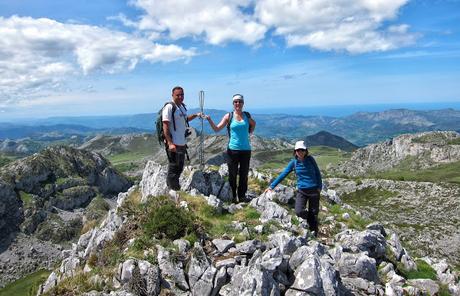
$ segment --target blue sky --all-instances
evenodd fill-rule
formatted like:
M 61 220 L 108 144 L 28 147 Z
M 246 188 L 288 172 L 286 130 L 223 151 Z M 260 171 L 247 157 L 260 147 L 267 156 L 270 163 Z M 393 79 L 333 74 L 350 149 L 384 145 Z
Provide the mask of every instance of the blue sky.
M 187 105 L 197 107 L 199 90 L 205 90 L 205 103 L 207 108 L 230 109 L 232 93 L 245 94 L 247 108 L 271 108 L 361 104 L 389 104 L 429 102 L 460 102 L 460 0 L 362 0 L 356 1 L 334 0 L 216 0 L 212 1 L 194 0 L 99 0 L 95 1 L 43 0 L 0 1 L 0 121 L 17 118 L 77 115 L 105 115 L 156 112 L 167 98 L 173 85 L 182 85 L 185 89 Z

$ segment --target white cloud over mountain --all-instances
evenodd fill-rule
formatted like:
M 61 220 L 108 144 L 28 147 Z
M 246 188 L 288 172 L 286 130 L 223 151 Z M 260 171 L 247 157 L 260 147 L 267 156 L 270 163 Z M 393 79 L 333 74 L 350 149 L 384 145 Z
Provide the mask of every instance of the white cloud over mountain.
M 153 43 L 149 40 L 131 35 L 126 33 L 95 26 L 76 24 L 67 24 L 44 18 L 38 19 L 26 17 L 13 16 L 9 18 L 0 18 L 0 106 L 9 104 L 14 98 L 29 97 L 44 89 L 57 88 L 65 78 L 72 75 L 85 74 L 96 72 L 116 73 L 122 71 L 132 70 L 140 61 L 154 62 L 167 62 L 182 59 L 188 59 L 196 54 L 194 49 L 187 50 L 175 45 L 165 45 Z
M 361 53 L 373 51 L 385 51 L 407 45 L 415 42 L 415 35 L 408 32 L 408 25 L 385 26 L 384 22 L 395 19 L 401 7 L 406 4 L 409 0 L 359 0 L 355 1 L 343 0 L 236 0 L 229 1 L 173 0 L 168 1 L 154 0 L 130 0 L 131 4 L 146 11 L 136 26 L 140 31 L 147 31 L 157 38 L 164 36 L 174 39 L 185 37 L 203 38 L 207 42 L 213 44 L 223 44 L 232 41 L 239 41 L 248 44 L 255 44 L 264 39 L 269 31 L 273 30 L 274 34 L 284 38 L 288 46 L 304 46 L 327 51 L 346 51 L 352 53 Z M 133 26 L 133 22 L 121 17 L 127 25 Z
M 175 39 L 192 36 L 201 37 L 207 42 L 211 44 L 219 44 L 226 43 L 230 41 L 240 41 L 247 44 L 253 44 L 262 39 L 267 29 L 265 25 L 256 22 L 253 15 L 244 12 L 244 10 L 249 8 L 252 2 L 249 0 L 215 0 L 211 1 L 189 0 L 175 0 L 171 1 L 155 0 L 135 0 L 130 2 L 135 6 L 144 10 L 146 14 L 142 16 L 137 28 L 141 30 L 145 30 L 162 33 L 167 33 L 170 38 Z

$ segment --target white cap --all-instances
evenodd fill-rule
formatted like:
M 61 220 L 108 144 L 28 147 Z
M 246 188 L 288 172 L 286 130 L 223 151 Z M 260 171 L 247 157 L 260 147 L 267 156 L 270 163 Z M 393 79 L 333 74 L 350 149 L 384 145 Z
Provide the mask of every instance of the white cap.
M 235 94 L 232 98 L 233 101 L 240 100 L 244 102 L 244 98 L 243 95 L 239 94 Z
M 307 148 L 304 141 L 297 141 L 295 144 L 295 150 L 302 149 L 307 150 Z

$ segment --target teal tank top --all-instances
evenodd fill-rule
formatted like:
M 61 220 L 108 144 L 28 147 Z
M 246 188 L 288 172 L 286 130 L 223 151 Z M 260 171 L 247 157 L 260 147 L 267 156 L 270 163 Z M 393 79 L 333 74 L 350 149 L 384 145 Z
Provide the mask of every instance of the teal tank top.
M 230 125 L 230 138 L 228 147 L 232 150 L 251 150 L 250 142 L 249 137 L 249 120 L 243 112 L 243 121 L 240 122 L 235 119 L 235 116 L 232 117 L 232 121 Z

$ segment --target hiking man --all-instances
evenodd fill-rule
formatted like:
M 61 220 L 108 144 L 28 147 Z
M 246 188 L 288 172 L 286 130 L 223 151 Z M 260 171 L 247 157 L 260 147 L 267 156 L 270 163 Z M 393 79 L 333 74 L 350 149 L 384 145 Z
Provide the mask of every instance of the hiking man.
M 168 188 L 174 190 L 180 190 L 179 178 L 183 170 L 184 166 L 186 150 L 186 137 L 191 134 L 188 126 L 188 122 L 202 115 L 199 113 L 188 116 L 187 114 L 187 110 L 184 103 L 184 91 L 182 87 L 177 86 L 172 89 L 172 101 L 164 106 L 162 113 L 162 118 L 164 135 L 167 155 L 168 157 L 168 169 L 166 181 Z

